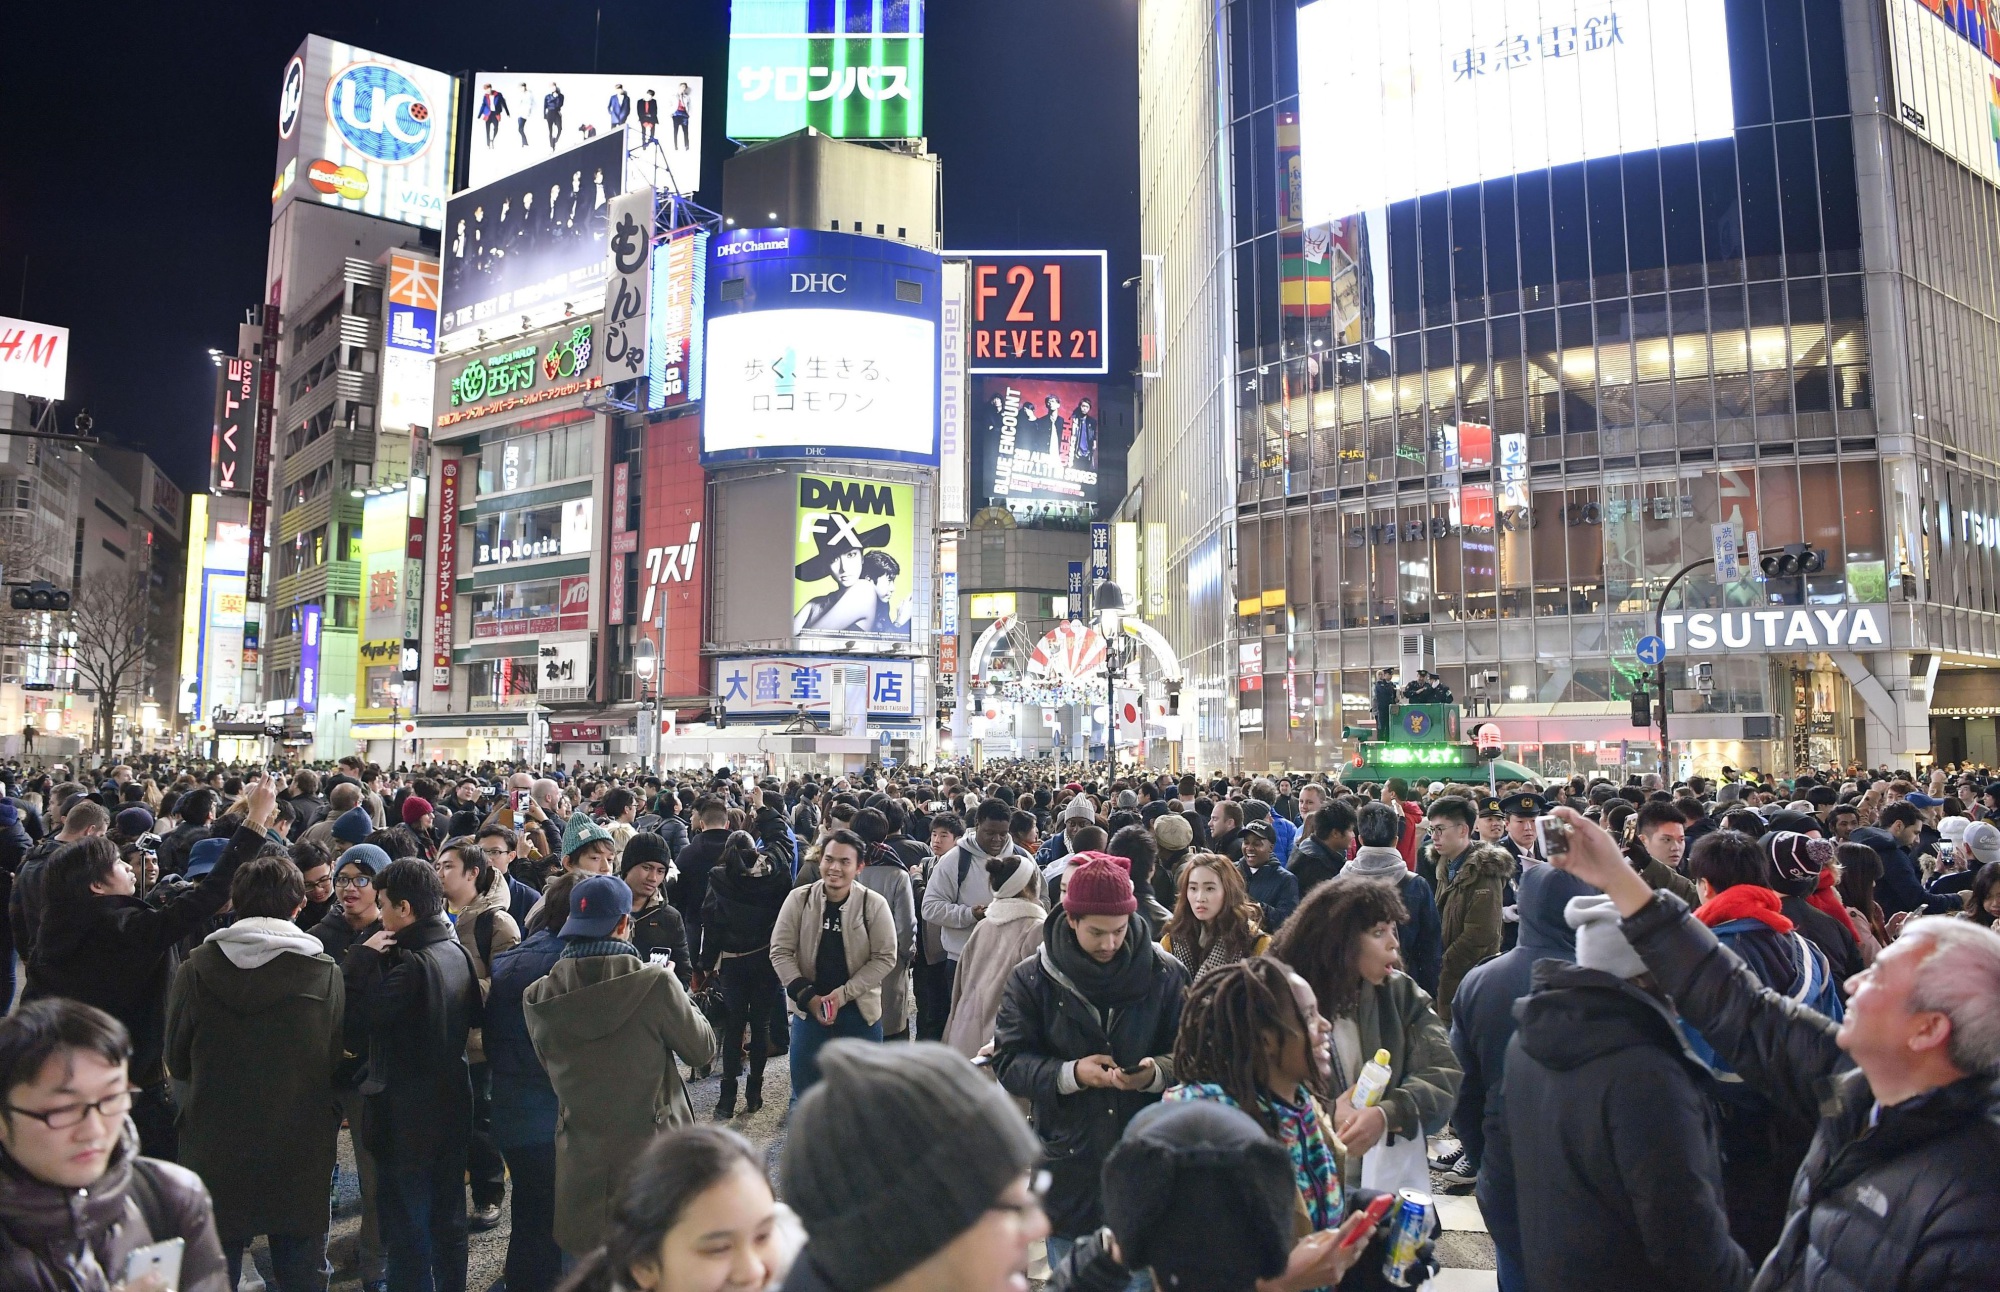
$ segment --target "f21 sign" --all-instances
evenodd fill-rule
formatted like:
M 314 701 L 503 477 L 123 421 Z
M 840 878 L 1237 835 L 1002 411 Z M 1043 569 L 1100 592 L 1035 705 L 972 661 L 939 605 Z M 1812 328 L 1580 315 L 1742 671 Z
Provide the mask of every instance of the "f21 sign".
M 1108 273 L 1107 252 L 1099 251 L 948 252 L 949 256 L 970 261 L 971 307 L 969 311 L 968 370 L 973 373 L 1014 374 L 1101 374 L 1109 372 L 1109 340 L 1107 335 Z

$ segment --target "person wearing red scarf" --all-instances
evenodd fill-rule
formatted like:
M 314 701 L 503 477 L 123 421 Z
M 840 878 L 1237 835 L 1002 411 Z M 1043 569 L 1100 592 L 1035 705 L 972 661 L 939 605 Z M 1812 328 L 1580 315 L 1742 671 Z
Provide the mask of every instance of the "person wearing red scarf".
M 1762 838 L 1770 863 L 1769 885 L 1780 895 L 1782 913 L 1793 923 L 1794 929 L 1822 951 L 1844 1001 L 1844 982 L 1865 969 L 1858 941 L 1842 907 L 1837 914 L 1814 902 L 1822 870 L 1830 869 L 1833 858 L 1832 846 L 1818 838 L 1790 830 L 1776 830 Z

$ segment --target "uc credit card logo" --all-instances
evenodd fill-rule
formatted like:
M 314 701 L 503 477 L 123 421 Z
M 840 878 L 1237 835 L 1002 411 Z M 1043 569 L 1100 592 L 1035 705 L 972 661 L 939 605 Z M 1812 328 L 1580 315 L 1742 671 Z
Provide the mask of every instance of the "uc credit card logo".
M 417 84 L 397 68 L 380 62 L 362 62 L 349 65 L 330 80 L 327 93 L 328 117 L 348 146 L 374 160 L 386 164 L 407 164 L 421 157 L 431 144 L 435 128 L 433 109 Z

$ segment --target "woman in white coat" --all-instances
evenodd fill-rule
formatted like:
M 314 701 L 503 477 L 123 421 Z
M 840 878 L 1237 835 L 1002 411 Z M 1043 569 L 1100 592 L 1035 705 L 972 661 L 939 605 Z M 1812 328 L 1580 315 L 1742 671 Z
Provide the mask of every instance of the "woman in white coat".
M 987 860 L 986 867 L 994 898 L 975 925 L 961 955 L 954 982 L 952 1004 L 943 1040 L 948 1045 L 971 1059 L 991 1040 L 997 1014 L 1011 972 L 1021 961 L 1038 952 L 1047 913 L 1039 900 L 1040 876 L 1032 858 L 1017 854 Z

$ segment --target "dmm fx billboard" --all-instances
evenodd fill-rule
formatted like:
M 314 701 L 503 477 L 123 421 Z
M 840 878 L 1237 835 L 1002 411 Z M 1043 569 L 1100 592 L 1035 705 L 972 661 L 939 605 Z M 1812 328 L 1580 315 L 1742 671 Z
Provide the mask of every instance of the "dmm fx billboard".
M 315 201 L 408 224 L 440 229 L 452 172 L 457 80 L 448 74 L 314 35 L 307 38 L 283 70 L 277 116 L 279 143 L 272 197 L 274 221 L 292 199 Z
M 936 466 L 942 265 L 938 254 L 876 237 L 796 229 L 736 230 L 715 241 L 708 283 L 703 461 L 777 457 L 864 458 Z
M 1031 251 L 1023 252 L 954 252 L 970 260 L 971 312 L 969 331 L 969 370 L 974 373 L 1059 374 L 1102 374 L 1108 372 L 1108 254 L 1103 251 Z
M 914 488 L 910 485 L 854 479 L 800 475 L 797 480 L 793 635 L 797 642 L 841 643 L 851 639 L 910 641 L 914 588 Z
M 575 400 L 604 384 L 597 345 L 598 325 L 594 322 L 570 322 L 472 354 L 436 363 L 435 422 L 440 431 L 499 414 L 559 401 Z
M 734 140 L 775 139 L 809 126 L 835 138 L 870 139 L 912 138 L 923 134 L 923 0 L 880 0 L 834 3 L 824 0 L 732 0 L 725 132 Z
M 441 339 L 448 351 L 453 337 L 472 328 L 500 337 L 559 318 L 594 312 L 600 304 L 608 270 L 607 248 L 611 200 L 623 193 L 625 154 L 621 137 L 609 137 L 589 142 L 481 188 L 470 189 L 451 198 L 445 214 Z
M 914 712 L 914 674 L 921 661 L 843 656 L 796 656 L 792 657 L 722 657 L 716 661 L 716 690 L 728 715 L 790 717 L 802 710 L 822 714 L 830 712 L 834 691 L 833 669 L 841 667 L 866 674 L 861 692 L 867 713 L 873 717 L 910 717 Z
M 212 440 L 211 492 L 219 494 L 248 494 L 254 462 L 255 432 L 259 386 L 259 361 L 254 358 L 223 358 L 217 374 L 217 387 Z
M 1866 605 L 1820 606 L 1816 605 L 1665 613 L 1660 618 L 1661 632 L 1669 651 L 1684 651 L 1697 654 L 1713 651 L 1776 653 L 1807 651 L 1876 651 L 1888 649 L 1890 639 L 1888 606 L 1880 604 Z

